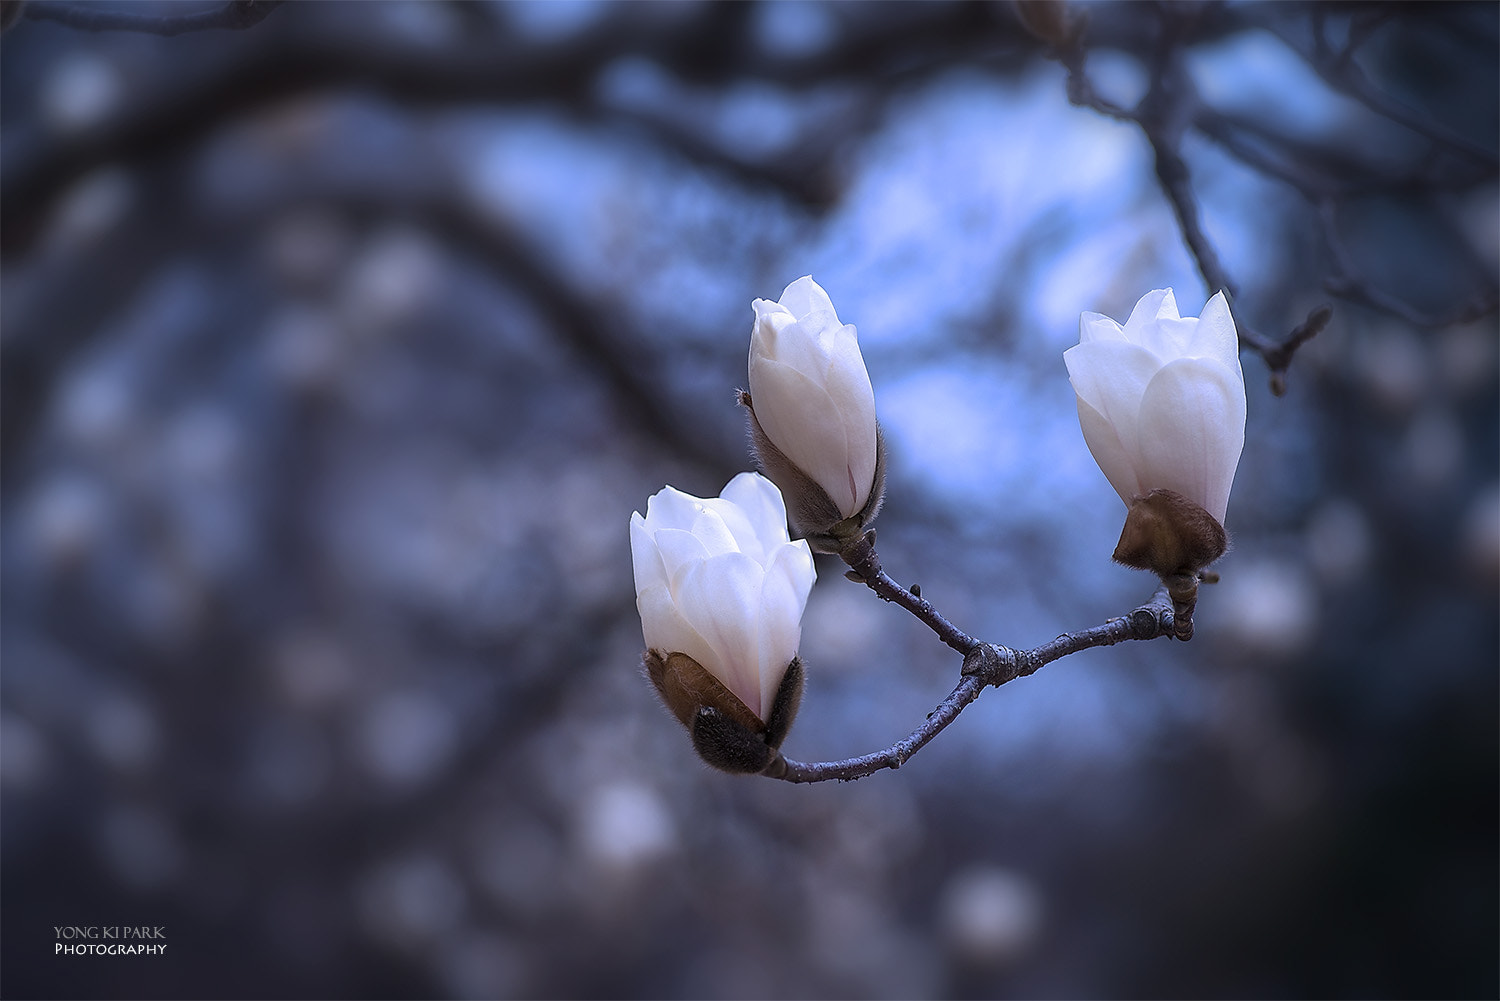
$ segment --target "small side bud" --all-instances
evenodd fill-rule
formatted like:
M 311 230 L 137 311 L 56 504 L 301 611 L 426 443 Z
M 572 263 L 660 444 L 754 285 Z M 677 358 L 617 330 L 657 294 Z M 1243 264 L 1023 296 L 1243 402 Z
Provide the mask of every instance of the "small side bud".
M 779 759 L 779 748 L 799 710 L 804 684 L 804 673 L 800 658 L 794 658 L 786 671 L 766 721 L 762 721 L 744 703 L 694 659 L 676 651 L 663 656 L 660 652 L 648 649 L 643 658 L 647 674 L 668 709 L 689 731 L 695 750 L 708 765 L 727 772 L 757 774 L 772 768 Z
M 1132 501 L 1113 559 L 1126 566 L 1152 571 L 1164 579 L 1177 574 L 1195 575 L 1227 552 L 1228 538 L 1223 526 L 1204 508 L 1174 490 L 1158 489 Z

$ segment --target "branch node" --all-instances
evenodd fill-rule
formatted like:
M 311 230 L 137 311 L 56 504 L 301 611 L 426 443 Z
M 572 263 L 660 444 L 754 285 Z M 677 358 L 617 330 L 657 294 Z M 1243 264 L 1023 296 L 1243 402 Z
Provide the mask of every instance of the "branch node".
M 988 686 L 999 686 L 1012 680 L 1024 673 L 1021 668 L 1020 659 L 1016 651 L 990 643 L 981 643 L 973 648 L 965 657 L 962 671 L 962 675 L 974 677 Z
M 1137 639 L 1148 639 L 1160 634 L 1162 630 L 1162 623 L 1157 609 L 1149 607 L 1142 607 L 1134 610 L 1130 615 L 1130 621 L 1132 633 Z

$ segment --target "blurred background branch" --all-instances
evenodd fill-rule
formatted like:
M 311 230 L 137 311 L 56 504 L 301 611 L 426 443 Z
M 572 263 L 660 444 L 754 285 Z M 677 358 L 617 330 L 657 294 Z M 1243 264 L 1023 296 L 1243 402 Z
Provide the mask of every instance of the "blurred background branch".
M 215 29 L 242 30 L 252 27 L 265 18 L 283 0 L 229 0 L 218 7 L 179 15 L 165 14 L 145 14 L 93 5 L 69 3 L 58 0 L 17 0 L 13 5 L 28 19 L 55 22 L 77 30 L 90 31 L 133 31 L 165 36 Z

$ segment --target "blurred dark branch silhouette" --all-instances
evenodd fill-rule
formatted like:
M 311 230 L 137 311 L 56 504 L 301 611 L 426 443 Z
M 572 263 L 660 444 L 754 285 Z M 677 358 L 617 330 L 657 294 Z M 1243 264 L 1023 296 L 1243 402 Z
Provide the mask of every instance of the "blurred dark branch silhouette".
M 1426 313 L 1380 288 L 1364 275 L 1353 259 L 1340 232 L 1337 201 L 1329 196 L 1319 200 L 1317 208 L 1322 235 L 1333 259 L 1335 270 L 1323 281 L 1328 290 L 1345 298 L 1361 302 L 1406 321 L 1419 328 L 1430 329 L 1469 322 L 1494 313 L 1500 303 L 1500 290 L 1493 286 L 1479 293 L 1469 301 L 1461 303 L 1445 314 Z
M 29 19 L 55 22 L 74 29 L 91 32 L 122 31 L 168 36 L 207 30 L 245 30 L 258 24 L 285 0 L 229 0 L 218 7 L 189 13 L 155 15 L 112 9 L 105 9 L 57 0 L 29 0 L 24 7 L 24 16 Z
M 1265 26 L 1291 49 L 1298 52 L 1321 77 L 1341 91 L 1363 102 L 1370 110 L 1470 159 L 1493 171 L 1500 167 L 1495 151 L 1483 148 L 1432 118 L 1396 100 L 1375 85 L 1353 57 L 1374 31 L 1388 21 L 1394 11 L 1377 8 L 1356 13 L 1349 29 L 1349 37 L 1344 46 L 1336 51 L 1327 36 L 1328 10 L 1316 6 L 1311 12 L 1312 48 L 1310 52 L 1281 25 L 1268 18 Z
M 1153 148 L 1158 179 L 1210 294 L 1222 288 L 1233 298 L 1238 290 L 1202 225 L 1197 195 L 1181 147 L 1186 130 L 1197 130 L 1250 167 L 1286 183 L 1300 193 L 1318 215 L 1334 267 L 1322 284 L 1327 291 L 1362 303 L 1426 328 L 1471 320 L 1495 312 L 1498 288 L 1493 280 L 1449 314 L 1429 316 L 1397 296 L 1378 289 L 1353 263 L 1338 234 L 1335 209 L 1340 196 L 1419 189 L 1436 191 L 1471 188 L 1497 176 L 1497 156 L 1380 92 L 1352 59 L 1357 44 L 1387 16 L 1378 11 L 1358 19 L 1347 47 L 1335 56 L 1324 34 L 1329 9 L 1315 4 L 1307 16 L 1316 42 L 1311 53 L 1298 48 L 1282 12 L 1216 11 L 1220 15 L 1265 25 L 1327 80 L 1366 104 L 1371 110 L 1431 141 L 1434 155 L 1411 172 L 1365 162 L 1339 150 L 1305 143 L 1278 133 L 1272 124 L 1210 109 L 1199 96 L 1181 63 L 1183 48 L 1201 28 L 1206 8 L 1190 4 L 1154 5 L 1158 31 L 1147 94 L 1133 110 L 1102 97 L 1087 75 L 1087 23 L 1082 15 L 1053 29 L 1052 54 L 1067 68 L 1069 100 L 1114 119 L 1138 125 Z M 1284 394 L 1286 375 L 1296 350 L 1326 325 L 1332 312 L 1321 306 L 1278 341 L 1260 333 L 1242 308 L 1235 311 L 1242 342 L 1267 361 L 1274 394 Z M 1468 164 L 1446 163 L 1437 153 L 1452 150 Z

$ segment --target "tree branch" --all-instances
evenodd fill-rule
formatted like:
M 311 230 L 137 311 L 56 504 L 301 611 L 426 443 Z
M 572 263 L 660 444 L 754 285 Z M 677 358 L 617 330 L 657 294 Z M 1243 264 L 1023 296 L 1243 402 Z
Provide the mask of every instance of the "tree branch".
M 1202 227 L 1199 207 L 1188 167 L 1178 148 L 1185 117 L 1202 129 L 1200 118 L 1207 117 L 1221 123 L 1221 116 L 1201 114 L 1201 106 L 1189 89 L 1191 85 L 1181 73 L 1173 74 L 1174 95 L 1167 96 L 1166 64 L 1156 67 L 1149 93 L 1136 109 L 1126 109 L 1100 96 L 1085 72 L 1086 51 L 1081 43 L 1082 32 L 1078 30 L 1056 55 L 1068 71 L 1068 95 L 1071 104 L 1087 107 L 1116 120 L 1139 126 L 1152 148 L 1159 185 L 1173 210 L 1184 240 L 1211 295 L 1222 289 L 1233 301 L 1237 289 Z M 1281 342 L 1274 341 L 1249 325 L 1243 315 L 1235 316 L 1240 343 L 1260 355 L 1270 368 L 1270 387 L 1275 396 L 1285 395 L 1286 375 L 1295 351 L 1325 327 L 1333 315 L 1330 306 L 1319 306 Z M 1262 156 L 1254 166 L 1281 178 L 1305 193 L 1314 186 Z M 1193 106 L 1191 116 L 1185 115 L 1181 106 L 1185 101 Z
M 23 16 L 31 20 L 53 21 L 75 29 L 92 32 L 109 31 L 126 31 L 168 36 L 206 30 L 244 30 L 257 24 L 285 0 L 232 0 L 212 9 L 172 15 L 156 15 L 93 7 L 53 0 L 33 0 L 24 7 Z
M 1095 627 L 1063 635 L 1032 650 L 1020 651 L 999 645 L 975 642 L 966 654 L 962 678 L 952 691 L 909 736 L 882 750 L 845 760 L 807 763 L 780 758 L 767 776 L 798 784 L 832 780 L 851 781 L 885 769 L 898 769 L 958 717 L 988 687 L 997 687 L 1019 677 L 1029 676 L 1048 663 L 1082 650 L 1132 640 L 1146 640 L 1175 635 L 1173 600 L 1163 586 L 1146 604 Z M 912 612 L 943 635 L 926 613 Z M 867 581 L 882 597 L 906 605 L 904 601 L 886 594 Z M 929 614 L 946 623 L 934 610 Z M 890 579 L 877 571 L 879 578 Z
M 874 548 L 874 532 L 870 531 L 848 545 L 839 555 L 853 569 L 846 575 L 856 582 L 865 584 L 884 600 L 901 605 L 926 624 L 949 646 L 967 657 L 972 651 L 981 646 L 981 642 L 965 633 L 947 620 L 927 601 L 921 597 L 919 587 L 905 588 L 884 573 Z
M 1473 299 L 1447 314 L 1424 313 L 1401 299 L 1382 290 L 1362 274 L 1340 234 L 1337 218 L 1337 204 L 1330 198 L 1324 198 L 1318 205 L 1318 213 L 1323 237 L 1334 262 L 1334 273 L 1325 279 L 1324 286 L 1332 294 L 1358 301 L 1396 316 L 1419 328 L 1432 329 L 1472 321 L 1495 311 L 1500 303 L 1500 291 L 1493 284 Z
M 1500 161 L 1495 154 L 1397 100 L 1377 87 L 1354 59 L 1355 52 L 1368 38 L 1374 22 L 1368 23 L 1363 31 L 1351 31 L 1351 37 L 1343 48 L 1335 52 L 1326 35 L 1326 10 L 1314 7 L 1312 14 L 1313 52 L 1307 53 L 1284 28 L 1274 25 L 1267 26 L 1281 41 L 1298 54 L 1327 82 L 1342 92 L 1360 101 L 1372 111 L 1433 142 L 1492 169 L 1500 166 Z

